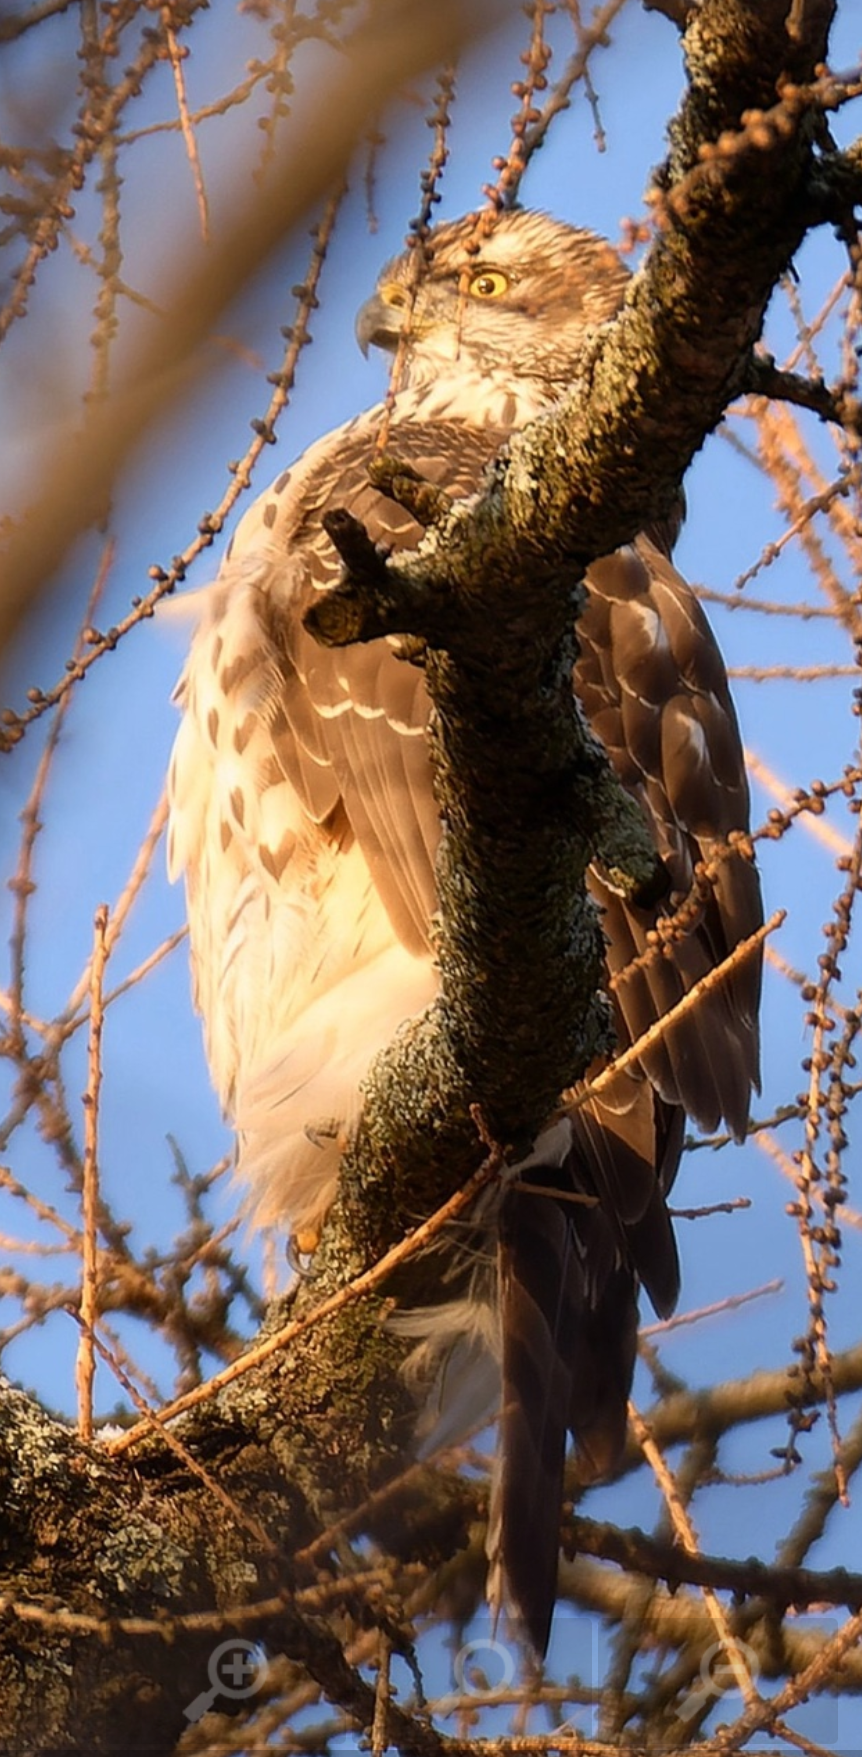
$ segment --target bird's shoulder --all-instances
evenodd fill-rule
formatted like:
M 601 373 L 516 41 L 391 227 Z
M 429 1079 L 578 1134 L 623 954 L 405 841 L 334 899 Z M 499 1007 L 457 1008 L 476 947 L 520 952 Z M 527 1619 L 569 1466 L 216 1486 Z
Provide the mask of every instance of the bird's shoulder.
M 323 529 L 323 514 L 335 508 L 345 508 L 364 523 L 373 541 L 398 548 L 414 548 L 421 540 L 422 528 L 411 514 L 373 483 L 368 471 L 379 451 L 378 440 L 386 414 L 379 404 L 318 439 L 277 476 L 243 516 L 225 556 L 228 564 L 258 551 L 294 554 L 300 550 L 312 585 L 328 586 L 338 566 L 337 557 Z M 430 394 L 399 397 L 389 416 L 386 452 L 456 499 L 468 496 L 479 488 L 484 470 L 511 432 L 511 424 L 501 420 L 482 420 L 478 399 L 473 421 L 464 420 L 447 398 Z

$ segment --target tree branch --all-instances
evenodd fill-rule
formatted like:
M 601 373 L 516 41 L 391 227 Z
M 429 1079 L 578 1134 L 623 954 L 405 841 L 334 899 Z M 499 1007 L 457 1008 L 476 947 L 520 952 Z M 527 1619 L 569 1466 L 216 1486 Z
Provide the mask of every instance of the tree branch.
M 786 402 L 815 412 L 822 420 L 831 421 L 853 432 L 858 432 L 862 415 L 859 399 L 840 388 L 833 390 L 821 379 L 812 379 L 790 371 L 780 370 L 772 357 L 756 355 L 751 359 L 746 377 L 745 389 L 752 394 Z
M 636 1528 L 622 1529 L 611 1524 L 574 1517 L 569 1530 L 563 1532 L 563 1551 L 572 1559 L 581 1554 L 613 1561 L 626 1572 L 664 1580 L 672 1591 L 684 1584 L 731 1592 L 736 1600 L 760 1598 L 783 1611 L 789 1607 L 801 1608 L 826 1603 L 856 1611 L 862 1607 L 862 1575 L 840 1568 L 821 1570 L 781 1567 L 750 1557 L 743 1560 L 684 1552 L 674 1541 L 662 1542 Z
M 686 29 L 692 13 L 694 0 L 643 0 L 644 11 L 661 13 L 683 33 Z

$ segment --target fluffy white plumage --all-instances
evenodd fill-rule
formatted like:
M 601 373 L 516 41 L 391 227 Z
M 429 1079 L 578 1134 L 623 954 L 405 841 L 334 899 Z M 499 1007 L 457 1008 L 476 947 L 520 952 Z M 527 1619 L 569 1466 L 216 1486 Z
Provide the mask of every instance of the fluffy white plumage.
M 357 842 L 345 848 L 309 817 L 288 777 L 273 773 L 272 717 L 278 703 L 279 677 L 260 604 L 274 590 L 291 592 L 283 558 L 257 549 L 231 558 L 213 586 L 197 597 L 198 622 L 190 661 L 177 692 L 185 712 L 170 766 L 169 876 L 186 875 L 193 958 L 194 1003 L 204 1022 L 207 1056 L 217 1091 L 239 1134 L 239 1173 L 249 1182 L 258 1221 L 288 1223 L 297 1233 L 315 1227 L 332 1198 L 341 1150 L 359 1115 L 359 1084 L 374 1053 L 388 1042 L 398 1024 L 427 1005 L 436 987 L 430 955 L 409 953 L 397 939 Z

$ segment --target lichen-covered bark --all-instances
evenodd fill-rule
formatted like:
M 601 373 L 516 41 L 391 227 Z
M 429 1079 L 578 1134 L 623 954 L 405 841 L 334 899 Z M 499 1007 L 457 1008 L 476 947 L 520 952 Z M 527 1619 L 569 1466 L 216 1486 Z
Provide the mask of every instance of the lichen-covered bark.
M 823 190 L 824 162 L 816 163 L 817 109 L 800 96 L 777 106 L 780 75 L 805 82 L 823 57 L 833 6 L 821 0 L 794 7 L 798 35 L 787 37 L 790 0 L 706 0 L 693 10 L 685 47 L 691 82 L 658 183 L 661 232 L 618 322 L 598 338 L 566 403 L 511 444 L 479 508 L 444 510 L 417 557 L 352 578 L 331 610 L 330 640 L 396 629 L 425 642 L 428 681 L 435 704 L 439 795 L 448 828 L 441 870 L 443 1001 L 401 1035 L 369 1081 L 366 1126 L 320 1248 L 292 1309 L 299 1313 L 371 1263 L 464 1179 L 485 1153 L 470 1106 L 478 1102 L 490 1132 L 504 1145 L 522 1146 L 605 1039 L 606 1008 L 596 993 L 601 949 L 581 877 L 597 846 L 632 883 L 649 882 L 646 851 L 570 701 L 575 586 L 585 565 L 669 510 L 687 464 L 742 381 L 773 284 L 790 262 Z M 89 1752 L 128 1747 L 130 1726 L 147 1749 L 168 1751 L 184 1728 L 183 1707 L 206 1683 L 206 1656 L 230 1628 L 230 1608 L 274 1598 L 274 1608 L 248 1632 L 299 1658 L 360 1724 L 370 1721 L 371 1693 L 345 1662 L 336 1639 L 295 1612 L 293 1554 L 331 1515 L 360 1501 L 404 1461 L 411 1403 L 397 1368 L 403 1345 L 381 1326 L 380 1296 L 343 1309 L 178 1427 L 189 1453 L 268 1534 L 265 1543 L 213 1498 L 211 1487 L 157 1437 L 110 1461 L 7 1393 L 0 1442 L 3 1497 L 2 1591 L 48 1609 L 43 1620 L 11 1617 L 0 1626 L 0 1749 L 50 1745 Z M 405 1749 L 438 1750 L 435 1734 L 402 1730 Z M 218 1632 L 182 1621 L 195 1611 L 226 1614 Z M 745 111 L 772 112 L 761 130 L 740 136 Z M 165 1638 L 129 1619 L 164 1620 Z M 102 1635 L 67 1614 L 103 1619 Z

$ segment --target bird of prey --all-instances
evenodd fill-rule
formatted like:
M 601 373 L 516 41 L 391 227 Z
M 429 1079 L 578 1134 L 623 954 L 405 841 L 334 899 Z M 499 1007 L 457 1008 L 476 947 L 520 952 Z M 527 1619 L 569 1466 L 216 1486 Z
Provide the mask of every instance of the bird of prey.
M 408 550 L 422 539 L 418 522 L 368 480 L 383 411 L 376 405 L 314 444 L 262 494 L 241 521 L 216 581 L 198 595 L 196 632 L 177 696 L 183 713 L 170 769 L 170 873 L 186 875 L 194 992 L 215 1087 L 238 1132 L 239 1162 L 257 1217 L 312 1236 L 332 1199 L 341 1153 L 359 1121 L 360 1083 L 374 1053 L 438 991 L 430 939 L 439 826 L 425 733 L 430 711 L 421 668 L 401 661 L 385 639 L 334 651 L 318 646 L 303 626 L 303 611 L 339 578 L 340 564 L 321 522 L 328 509 L 348 508 L 377 543 Z M 677 1170 L 686 1116 L 710 1133 L 723 1122 L 741 1138 L 758 1072 L 758 964 L 748 959 L 601 1093 L 547 1128 L 531 1158 L 560 1200 L 512 1190 L 497 1215 L 497 1274 L 474 1277 L 438 1313 L 416 1317 L 421 1350 L 489 1350 L 501 1363 L 501 1441 L 489 1536 L 493 1595 L 518 1612 L 537 1651 L 545 1650 L 554 1600 L 566 1431 L 574 1437 L 581 1481 L 611 1473 L 621 1453 L 635 1353 L 639 1284 L 663 1316 L 678 1298 L 678 1260 L 665 1200 Z M 762 923 L 758 875 L 743 855 L 719 862 L 712 888 L 664 955 L 643 957 L 654 924 L 691 890 L 694 867 L 733 831 L 748 831 L 749 804 L 739 732 L 718 647 L 693 592 L 670 563 L 671 521 L 590 567 L 573 686 L 591 727 L 642 813 L 667 876 L 666 894 L 651 906 L 624 899 L 598 870 L 588 880 L 601 917 L 619 1046 L 633 1042 Z M 553 405 L 569 387 L 585 337 L 617 313 L 629 274 L 606 239 L 535 212 L 508 210 L 484 233 L 473 214 L 431 232 L 426 273 L 418 281 L 409 252 L 388 263 L 357 321 L 358 340 L 394 352 L 406 327 L 402 378 L 390 412 L 389 451 L 454 498 L 472 494 L 507 436 Z M 599 1198 L 593 1207 L 564 1201 L 571 1189 Z

